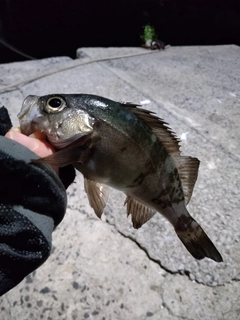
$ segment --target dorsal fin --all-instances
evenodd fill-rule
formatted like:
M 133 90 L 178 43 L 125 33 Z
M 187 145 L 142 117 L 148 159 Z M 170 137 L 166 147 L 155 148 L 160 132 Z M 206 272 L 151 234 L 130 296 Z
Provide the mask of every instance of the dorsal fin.
M 200 162 L 197 158 L 190 157 L 177 155 L 178 156 L 173 156 L 173 158 L 178 169 L 179 176 L 182 183 L 182 187 L 185 199 L 185 203 L 188 204 L 191 198 L 194 186 L 197 179 L 198 174 L 198 170 Z
M 121 104 L 146 123 L 151 129 L 160 141 L 164 146 L 167 151 L 173 158 L 175 160 L 175 164 L 178 170 L 179 176 L 181 180 L 184 195 L 186 204 L 190 201 L 195 183 L 197 179 L 199 164 L 199 159 L 185 156 L 181 156 L 179 142 L 180 144 L 180 139 L 178 139 L 175 133 L 170 128 L 168 123 L 164 122 L 164 120 L 155 116 L 155 113 L 148 110 L 142 108 L 138 108 L 140 105 L 133 104 L 128 102 Z
M 128 195 L 124 203 L 125 206 L 127 203 L 127 215 L 128 217 L 131 213 L 133 226 L 136 229 L 140 228 L 143 224 L 149 220 L 149 219 L 157 212 L 152 209 L 148 207 L 142 203 L 135 199 L 129 196 Z
M 172 155 L 173 154 L 180 155 L 179 144 L 180 140 L 179 140 L 174 132 L 170 128 L 168 123 L 164 122 L 164 120 L 156 116 L 155 117 L 155 113 L 148 110 L 142 108 L 138 108 L 139 105 L 133 104 L 128 102 L 126 103 L 122 103 L 123 106 L 129 109 L 130 112 L 134 114 L 142 120 L 148 125 L 164 146 L 168 153 Z

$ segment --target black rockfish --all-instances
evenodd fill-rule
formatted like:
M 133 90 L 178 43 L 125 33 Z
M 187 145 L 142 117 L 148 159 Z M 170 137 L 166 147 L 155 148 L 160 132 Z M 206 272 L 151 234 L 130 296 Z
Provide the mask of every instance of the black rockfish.
M 162 119 L 158 118 L 151 112 L 143 109 L 132 103 L 121 103 L 97 96 L 84 94 L 55 94 L 40 97 L 36 96 L 29 96 L 24 100 L 21 112 L 18 115 L 22 132 L 27 135 L 39 130 L 45 133 L 50 143 L 58 149 L 56 153 L 40 160 L 46 163 L 60 167 L 71 164 L 84 175 L 84 185 L 89 201 L 97 216 L 101 217 L 108 198 L 108 186 L 118 189 L 126 194 L 127 214 L 132 216 L 132 221 L 134 228 L 139 228 L 157 212 L 161 213 L 173 226 L 179 238 L 191 254 L 197 259 L 208 257 L 218 262 L 222 262 L 222 257 L 202 228 L 190 215 L 185 206 L 190 200 L 198 172 L 199 159 L 180 155 L 179 142 L 175 135 Z

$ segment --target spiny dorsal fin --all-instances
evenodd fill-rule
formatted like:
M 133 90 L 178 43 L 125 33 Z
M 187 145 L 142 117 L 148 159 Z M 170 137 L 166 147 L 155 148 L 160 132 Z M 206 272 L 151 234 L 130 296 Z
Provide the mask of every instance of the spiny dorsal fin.
M 182 183 L 182 187 L 185 198 L 185 203 L 188 204 L 191 198 L 194 186 L 197 179 L 198 174 L 198 170 L 200 162 L 197 158 L 190 157 L 186 156 L 174 155 L 173 158 L 178 169 L 179 176 Z
M 170 128 L 168 123 L 164 122 L 164 120 L 154 115 L 155 113 L 148 110 L 142 108 L 138 108 L 139 105 L 134 104 L 130 103 L 122 103 L 123 106 L 128 108 L 130 112 L 134 114 L 146 123 L 151 129 L 158 138 L 165 148 L 169 154 L 176 154 L 180 155 L 179 144 L 180 140 L 179 140 L 174 132 Z
M 87 194 L 90 206 L 94 209 L 96 215 L 100 218 L 106 205 L 108 198 L 109 192 L 109 188 L 105 185 L 102 184 L 95 181 L 90 180 L 86 178 L 84 178 L 84 187 L 85 191 Z
M 179 145 L 180 141 L 177 137 L 175 133 L 168 127 L 168 123 L 164 122 L 163 119 L 159 118 L 153 114 L 155 113 L 142 108 L 138 108 L 139 105 L 134 104 L 130 103 L 123 103 L 122 105 L 128 108 L 130 112 L 131 112 L 144 121 L 148 125 L 164 146 L 168 153 L 174 158 L 175 162 L 182 184 L 186 204 L 190 201 L 195 183 L 197 179 L 199 163 L 201 162 L 196 158 L 188 157 L 180 155 L 180 147 Z
M 127 203 L 127 216 L 132 215 L 132 219 L 133 227 L 136 229 L 140 228 L 143 224 L 149 220 L 156 212 L 148 207 L 137 200 L 129 196 L 127 196 L 127 197 L 124 204 L 125 206 Z

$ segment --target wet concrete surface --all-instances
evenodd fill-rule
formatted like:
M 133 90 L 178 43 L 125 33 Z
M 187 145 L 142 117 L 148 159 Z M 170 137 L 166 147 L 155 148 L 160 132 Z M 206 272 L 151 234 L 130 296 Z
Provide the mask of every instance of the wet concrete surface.
M 197 261 L 183 247 L 170 224 L 158 213 L 139 230 L 133 230 L 124 205 L 125 196 L 113 189 L 102 222 L 96 217 L 88 203 L 80 174 L 68 191 L 69 201 L 66 216 L 53 235 L 53 250 L 49 260 L 14 289 L 0 299 L 1 315 L 3 319 L 127 319 L 131 320 L 162 319 L 240 319 L 238 302 L 240 295 L 239 281 L 240 277 L 240 220 L 239 216 L 240 130 L 240 49 L 236 46 L 213 46 L 209 47 L 169 47 L 164 51 L 153 52 L 138 48 L 79 48 L 78 53 L 79 59 L 73 60 L 67 57 L 61 57 L 0 65 L 0 104 L 8 108 L 14 124 L 18 124 L 16 116 L 25 97 L 30 94 L 41 95 L 51 93 L 91 93 L 117 100 L 137 103 L 154 112 L 166 121 L 182 140 L 182 151 L 184 155 L 195 156 L 201 161 L 198 178 L 188 210 L 202 226 L 222 254 L 224 262 L 218 264 L 208 259 Z

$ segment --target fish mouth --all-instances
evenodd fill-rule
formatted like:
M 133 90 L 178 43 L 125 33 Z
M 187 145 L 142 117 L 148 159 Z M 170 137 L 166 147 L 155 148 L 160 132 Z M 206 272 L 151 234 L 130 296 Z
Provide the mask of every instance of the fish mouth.
M 34 132 L 34 129 L 32 125 L 35 118 L 41 116 L 37 102 L 38 104 L 39 97 L 34 95 L 29 95 L 24 99 L 21 110 L 18 114 L 17 117 L 18 117 L 22 133 L 26 135 L 29 135 Z

